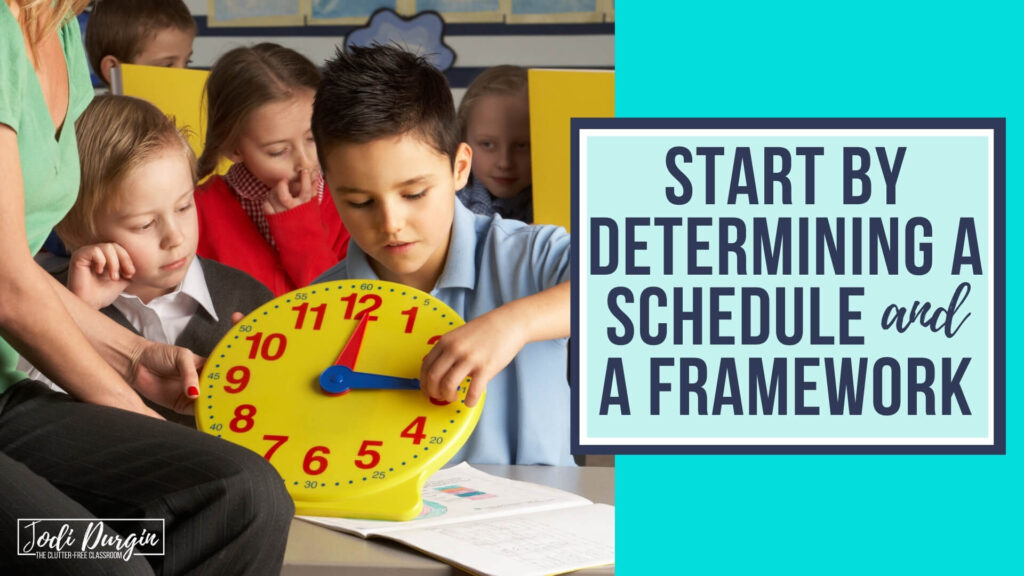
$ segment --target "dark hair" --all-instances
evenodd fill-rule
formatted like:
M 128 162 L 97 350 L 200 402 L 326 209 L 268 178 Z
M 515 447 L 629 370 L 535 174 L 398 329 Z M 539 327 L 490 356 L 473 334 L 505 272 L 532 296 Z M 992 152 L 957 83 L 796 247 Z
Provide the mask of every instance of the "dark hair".
M 385 137 L 414 133 L 439 152 L 447 156 L 452 164 L 461 141 L 451 91 L 445 76 L 424 58 L 392 46 L 373 45 L 368 47 L 350 46 L 347 52 L 339 47 L 334 58 L 327 61 L 323 80 L 314 100 L 312 127 L 321 166 L 325 166 L 325 159 L 332 146 L 342 143 L 365 143 Z
M 144 44 L 153 33 L 170 28 L 194 32 L 197 28 L 196 23 L 188 8 L 182 0 L 97 0 L 89 16 L 85 32 L 84 42 L 89 62 L 94 72 L 100 76 L 101 60 L 108 55 L 114 56 L 120 61 L 126 63 L 131 61 L 143 51 Z
M 251 47 L 239 47 L 225 53 L 214 64 L 205 85 L 206 119 L 205 145 L 198 163 L 198 173 L 201 179 L 214 171 L 225 147 L 232 145 L 250 114 L 265 104 L 288 100 L 295 97 L 298 88 L 316 91 L 321 77 L 315 65 L 304 56 L 293 50 L 274 43 L 261 43 Z

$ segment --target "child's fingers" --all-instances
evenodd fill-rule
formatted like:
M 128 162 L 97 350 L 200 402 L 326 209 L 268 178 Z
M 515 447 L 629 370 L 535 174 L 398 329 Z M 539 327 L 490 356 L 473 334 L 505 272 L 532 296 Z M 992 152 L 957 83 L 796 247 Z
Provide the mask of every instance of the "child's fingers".
M 289 209 L 294 201 L 291 194 L 287 180 L 279 180 L 271 189 L 270 193 L 264 203 L 264 211 L 268 214 L 274 214 L 283 212 Z
M 275 214 L 289 210 L 307 202 L 312 198 L 315 192 L 312 182 L 312 177 L 309 170 L 304 169 L 299 171 L 296 189 L 296 181 L 281 180 L 272 187 L 271 192 L 264 204 L 264 211 L 269 214 Z
M 134 274 L 136 270 L 133 262 L 129 254 L 125 248 L 120 245 L 115 243 L 110 243 L 114 248 L 121 276 L 126 279 L 130 279 Z
M 463 360 L 455 363 L 440 377 L 437 383 L 437 395 L 433 397 L 449 402 L 453 402 L 458 400 L 458 396 L 459 388 L 470 373 L 471 367 L 469 363 Z
M 78 260 L 87 262 L 89 267 L 96 276 L 107 275 L 110 280 L 117 281 L 122 277 L 129 278 L 134 274 L 134 266 L 126 250 L 116 243 L 103 243 L 85 247 L 76 252 Z
M 450 370 L 454 361 L 454 357 L 449 354 L 444 354 L 441 347 L 435 346 L 424 358 L 421 368 L 420 376 L 421 388 L 424 393 L 430 398 L 438 400 L 448 400 L 441 390 L 441 383 L 444 377 Z
M 273 191 L 275 199 L 282 204 L 291 199 L 292 195 L 290 191 L 288 181 L 286 180 L 281 180 L 273 187 Z
M 298 197 L 299 203 L 305 203 L 312 199 L 314 192 L 311 171 L 307 169 L 302 169 L 299 174 L 300 188 Z
M 122 247 L 114 243 L 104 243 L 97 246 L 104 262 L 106 274 L 110 280 L 115 281 L 120 280 L 122 276 L 127 278 L 132 275 L 125 270 L 124 263 L 126 259 L 131 267 L 130 258 Z M 104 270 L 101 268 L 96 272 L 99 274 Z
M 490 379 L 493 375 L 488 376 L 476 375 L 472 377 L 466 397 L 465 404 L 468 407 L 472 407 L 476 405 L 485 392 Z
M 83 268 L 92 271 L 95 265 L 94 258 L 96 251 L 95 245 L 84 246 L 73 251 L 70 257 L 70 268 Z
M 79 255 L 80 261 L 86 262 L 89 268 L 95 275 L 99 276 L 103 274 L 107 267 L 108 259 L 101 246 L 89 246 L 81 250 Z
M 115 243 L 100 243 L 79 248 L 72 255 L 72 263 L 69 267 L 67 285 L 70 290 L 90 306 L 98 309 L 111 304 L 128 285 L 135 272 L 135 268 L 127 251 L 121 246 Z

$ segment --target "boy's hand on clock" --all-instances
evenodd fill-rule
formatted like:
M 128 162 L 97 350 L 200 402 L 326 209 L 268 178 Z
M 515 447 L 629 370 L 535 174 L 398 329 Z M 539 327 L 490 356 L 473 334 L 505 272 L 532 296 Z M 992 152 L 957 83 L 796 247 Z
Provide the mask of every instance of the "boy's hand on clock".
M 443 336 L 424 359 L 420 377 L 422 389 L 432 398 L 450 401 L 457 400 L 457 388 L 467 375 L 472 381 L 466 399 L 466 406 L 473 406 L 483 394 L 489 380 L 505 368 L 528 342 L 568 337 L 570 332 L 571 284 L 566 281 L 535 294 L 509 302 L 482 315 Z
M 527 341 L 521 332 L 519 323 L 506 318 L 502 308 L 497 308 L 443 335 L 424 359 L 420 374 L 421 389 L 431 398 L 450 402 L 458 400 L 458 388 L 466 377 L 472 378 L 466 398 L 466 405 L 473 407 L 483 395 L 490 380 L 510 363 Z

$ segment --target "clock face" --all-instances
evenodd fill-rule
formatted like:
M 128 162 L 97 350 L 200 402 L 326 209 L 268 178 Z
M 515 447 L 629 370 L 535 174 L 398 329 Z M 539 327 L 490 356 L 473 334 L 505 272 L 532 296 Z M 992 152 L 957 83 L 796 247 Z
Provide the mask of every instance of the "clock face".
M 464 403 L 469 379 L 460 388 L 458 402 L 436 404 L 417 389 L 408 389 L 409 379 L 418 378 L 422 359 L 441 335 L 464 323 L 453 310 L 429 294 L 400 284 L 375 280 L 346 280 L 313 285 L 278 297 L 254 311 L 232 328 L 210 355 L 201 374 L 201 393 L 195 404 L 197 426 L 204 431 L 259 452 L 280 472 L 300 514 L 403 520 L 415 517 L 422 509 L 420 493 L 424 481 L 452 457 L 469 437 L 480 415 L 484 401 L 469 409 Z M 341 395 L 320 385 L 325 370 L 338 381 L 336 364 L 347 364 L 346 383 L 353 387 Z M 358 387 L 364 382 L 404 382 L 407 389 L 371 389 Z

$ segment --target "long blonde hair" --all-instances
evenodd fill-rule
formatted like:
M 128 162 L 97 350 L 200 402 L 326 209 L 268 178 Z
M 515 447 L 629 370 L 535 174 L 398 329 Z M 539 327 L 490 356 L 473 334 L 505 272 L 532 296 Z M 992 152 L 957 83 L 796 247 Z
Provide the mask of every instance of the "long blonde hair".
M 73 17 L 88 6 L 90 0 L 14 0 L 19 6 L 22 12 L 23 30 L 31 50 L 34 55 L 39 45 L 47 36 L 55 31 L 68 19 Z

